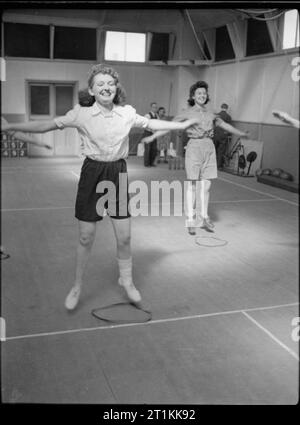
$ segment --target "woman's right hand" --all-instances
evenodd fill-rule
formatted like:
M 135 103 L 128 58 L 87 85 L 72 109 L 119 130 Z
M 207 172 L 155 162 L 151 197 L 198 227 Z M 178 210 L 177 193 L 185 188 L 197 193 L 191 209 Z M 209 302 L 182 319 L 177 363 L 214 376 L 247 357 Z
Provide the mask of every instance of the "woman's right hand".
M 141 139 L 141 143 L 145 144 L 143 143 L 146 143 L 147 144 L 153 141 L 153 137 L 152 136 L 148 136 L 146 137 L 145 137 Z

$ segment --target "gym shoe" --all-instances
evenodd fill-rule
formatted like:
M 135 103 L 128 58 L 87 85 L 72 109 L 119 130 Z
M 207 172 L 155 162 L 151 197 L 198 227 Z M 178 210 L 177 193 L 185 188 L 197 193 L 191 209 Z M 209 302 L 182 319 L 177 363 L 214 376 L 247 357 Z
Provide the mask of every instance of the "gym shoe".
M 71 290 L 66 298 L 65 302 L 65 306 L 67 310 L 74 310 L 77 305 L 78 304 L 81 291 L 81 288 L 78 286 L 73 286 Z
M 196 235 L 196 231 L 195 227 L 187 227 L 188 233 L 193 236 Z
M 205 217 L 207 218 L 203 218 L 203 222 L 201 228 L 205 228 L 206 230 L 210 232 L 214 232 L 214 227 L 215 227 L 213 223 L 211 222 L 209 217 Z
M 186 225 L 189 234 L 193 236 L 194 235 L 196 235 L 196 231 L 195 227 L 196 225 L 196 221 L 193 219 L 187 219 L 185 222 L 185 227 Z
M 125 285 L 120 277 L 118 282 L 119 284 L 119 285 L 123 287 L 125 290 L 130 301 L 134 303 L 138 303 L 141 302 L 141 297 L 140 293 L 135 287 L 133 283 L 134 282 L 126 283 Z

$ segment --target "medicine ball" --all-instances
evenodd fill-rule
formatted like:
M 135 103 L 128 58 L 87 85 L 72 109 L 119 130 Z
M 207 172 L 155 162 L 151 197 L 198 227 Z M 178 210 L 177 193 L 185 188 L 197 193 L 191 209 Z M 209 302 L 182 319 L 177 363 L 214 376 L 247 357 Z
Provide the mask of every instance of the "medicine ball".
M 284 180 L 293 181 L 293 176 L 291 174 L 284 171 L 280 173 L 279 177 Z
M 272 176 L 277 177 L 281 176 L 280 175 L 283 171 L 283 170 L 279 168 L 275 168 L 272 172 Z
M 267 168 L 268 169 L 263 169 L 262 172 L 263 175 L 271 175 L 272 174 L 272 170 Z

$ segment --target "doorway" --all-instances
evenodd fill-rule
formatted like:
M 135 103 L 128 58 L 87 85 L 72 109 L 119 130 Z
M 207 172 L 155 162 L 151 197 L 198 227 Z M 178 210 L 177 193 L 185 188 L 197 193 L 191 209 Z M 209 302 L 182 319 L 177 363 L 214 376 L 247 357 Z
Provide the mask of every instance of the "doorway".
M 73 108 L 75 101 L 75 87 L 76 83 L 54 82 L 39 82 L 28 82 L 28 116 L 29 120 L 51 120 L 58 116 L 64 115 Z M 40 134 L 37 136 L 40 140 L 47 141 L 53 148 L 51 151 L 37 146 L 29 145 L 29 151 L 30 156 L 77 156 L 79 151 L 78 134 L 76 129 L 72 128 L 67 128 L 62 131 L 58 130 Z

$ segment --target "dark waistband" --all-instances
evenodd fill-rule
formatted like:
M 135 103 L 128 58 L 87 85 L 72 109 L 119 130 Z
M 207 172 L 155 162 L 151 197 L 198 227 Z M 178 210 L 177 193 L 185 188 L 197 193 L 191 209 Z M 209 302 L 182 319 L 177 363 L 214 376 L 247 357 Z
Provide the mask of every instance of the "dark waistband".
M 117 160 L 113 161 L 101 161 L 93 159 L 87 156 L 85 159 L 85 161 L 91 162 L 99 164 L 110 164 L 115 163 L 126 162 L 125 159 L 121 158 Z

